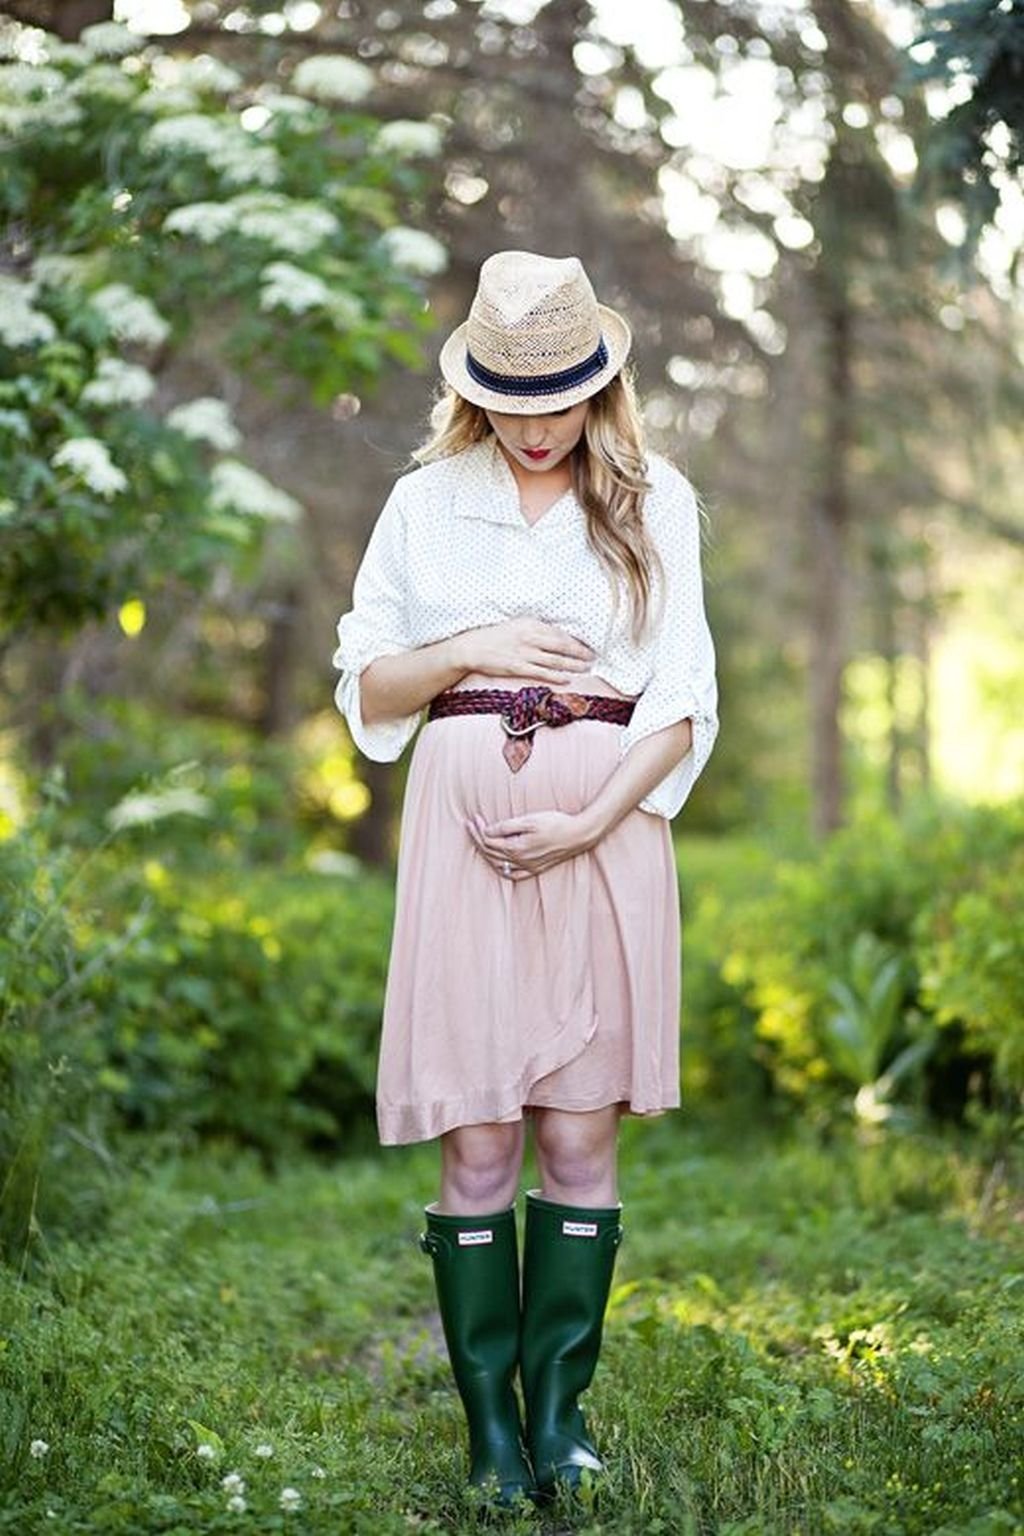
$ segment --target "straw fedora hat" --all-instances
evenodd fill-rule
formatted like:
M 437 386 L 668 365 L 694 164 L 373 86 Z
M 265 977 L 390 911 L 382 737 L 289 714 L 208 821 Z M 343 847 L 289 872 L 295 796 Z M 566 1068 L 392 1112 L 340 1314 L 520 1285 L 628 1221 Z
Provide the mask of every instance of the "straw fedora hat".
M 598 303 L 589 279 L 578 257 L 555 258 L 518 250 L 496 252 L 482 262 L 476 292 L 467 319 L 450 334 L 438 355 L 442 376 L 463 398 L 483 407 L 510 414 L 542 414 L 579 403 L 600 390 L 620 370 L 629 353 L 632 337 L 628 324 L 616 310 Z

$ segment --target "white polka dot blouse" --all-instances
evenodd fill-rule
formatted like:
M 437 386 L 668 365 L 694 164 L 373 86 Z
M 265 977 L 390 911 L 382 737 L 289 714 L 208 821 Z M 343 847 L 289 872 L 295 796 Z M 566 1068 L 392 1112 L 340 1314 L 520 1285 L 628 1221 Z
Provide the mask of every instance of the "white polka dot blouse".
M 640 695 L 629 723 L 620 727 L 620 759 L 639 740 L 687 717 L 692 721 L 693 743 L 686 755 L 640 803 L 640 809 L 671 819 L 680 810 L 709 756 L 718 731 L 715 651 L 705 614 L 700 558 L 699 517 L 694 491 L 685 476 L 664 457 L 648 451 L 648 478 L 654 487 L 645 498 L 644 515 L 665 569 L 665 604 L 657 631 L 639 648 L 632 642 L 625 583 L 620 579 L 619 615 L 612 617 L 612 589 L 606 569 L 587 541 L 585 515 L 570 489 L 531 526 L 522 513 L 516 479 L 493 434 L 463 452 L 418 467 L 398 478 L 378 517 L 353 582 L 352 608 L 339 619 L 333 665 L 342 672 L 333 695 L 358 749 L 375 762 L 395 761 L 412 738 L 426 710 L 366 726 L 360 715 L 359 676 L 374 659 L 527 614 L 555 623 L 585 642 L 596 652 L 587 670 L 623 693 Z M 661 584 L 656 576 L 652 596 L 655 614 L 661 601 Z

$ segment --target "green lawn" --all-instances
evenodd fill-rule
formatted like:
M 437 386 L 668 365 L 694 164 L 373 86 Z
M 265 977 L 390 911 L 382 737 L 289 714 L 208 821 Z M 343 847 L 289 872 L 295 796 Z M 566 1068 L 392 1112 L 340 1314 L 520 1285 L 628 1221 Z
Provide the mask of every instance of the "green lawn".
M 978 1163 L 966 1138 L 884 1135 L 870 1143 L 769 1129 L 737 1113 L 699 1122 L 688 1112 L 625 1127 L 620 1173 L 626 1230 L 589 1417 L 610 1466 L 606 1488 L 593 1508 L 560 1509 L 505 1528 L 589 1532 L 983 1533 L 1024 1531 L 1024 1202 L 1009 1168 Z M 416 1245 L 422 1203 L 435 1195 L 436 1147 L 418 1147 L 335 1165 L 297 1160 L 269 1177 L 254 1159 L 229 1152 L 169 1160 L 126 1181 L 105 1232 L 80 1243 L 53 1233 L 24 1277 L 0 1276 L 0 1530 L 23 1532 L 417 1532 L 475 1530 L 479 1523 L 462 1498 L 463 1421 L 438 1344 L 429 1264 Z M 235 1471 L 245 1480 L 245 1511 L 231 1511 L 220 1480 Z M 282 1488 L 298 1490 L 298 1508 L 281 1510 Z

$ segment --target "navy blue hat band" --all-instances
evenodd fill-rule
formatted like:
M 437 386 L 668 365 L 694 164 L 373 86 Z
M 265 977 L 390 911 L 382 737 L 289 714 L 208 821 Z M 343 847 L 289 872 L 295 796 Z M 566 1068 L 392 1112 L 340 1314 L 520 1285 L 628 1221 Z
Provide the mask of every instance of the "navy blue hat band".
M 607 347 L 602 335 L 596 350 L 587 359 L 565 370 L 544 375 L 524 376 L 512 376 L 495 372 L 481 365 L 466 348 L 466 370 L 477 383 L 498 393 L 514 396 L 543 396 L 557 394 L 584 383 L 598 374 L 607 366 L 609 356 Z

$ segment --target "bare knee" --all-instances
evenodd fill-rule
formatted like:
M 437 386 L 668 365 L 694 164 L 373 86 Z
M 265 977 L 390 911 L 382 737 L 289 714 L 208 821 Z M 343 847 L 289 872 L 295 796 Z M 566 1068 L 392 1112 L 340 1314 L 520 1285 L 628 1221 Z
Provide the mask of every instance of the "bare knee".
M 538 1163 L 542 1172 L 544 1193 L 550 1198 L 571 1203 L 599 1205 L 617 1203 L 616 1174 L 616 1146 L 619 1115 L 616 1105 L 606 1109 L 580 1113 L 549 1109 L 536 1113 L 535 1140 Z
M 491 1212 L 512 1205 L 517 1192 L 523 1147 L 523 1124 L 518 1123 L 474 1125 L 454 1129 L 442 1136 L 442 1176 L 441 1209 L 450 1214 Z

